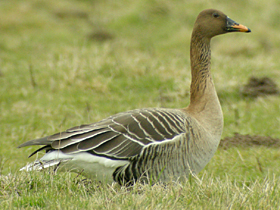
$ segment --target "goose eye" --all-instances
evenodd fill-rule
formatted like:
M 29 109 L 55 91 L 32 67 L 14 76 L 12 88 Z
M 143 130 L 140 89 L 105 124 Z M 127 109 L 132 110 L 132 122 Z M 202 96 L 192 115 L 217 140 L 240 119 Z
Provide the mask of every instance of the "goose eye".
M 213 17 L 218 18 L 220 15 L 217 13 L 213 13 Z

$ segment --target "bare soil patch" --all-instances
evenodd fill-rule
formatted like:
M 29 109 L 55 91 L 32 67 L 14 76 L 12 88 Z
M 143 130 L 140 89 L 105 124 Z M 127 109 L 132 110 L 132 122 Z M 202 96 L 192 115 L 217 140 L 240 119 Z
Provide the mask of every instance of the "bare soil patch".
M 91 40 L 95 41 L 102 42 L 113 39 L 114 37 L 114 35 L 106 31 L 102 30 L 98 31 L 95 31 L 91 33 L 88 35 L 88 39 Z
M 244 148 L 244 147 L 263 146 L 268 147 L 279 148 L 280 146 L 280 139 L 273 138 L 268 136 L 264 136 L 254 135 L 253 136 L 249 135 L 244 135 L 237 133 L 235 133 L 233 137 L 225 137 L 225 138 L 221 140 L 219 147 L 221 149 L 227 149 L 231 147 L 240 147 Z
M 242 87 L 241 90 L 240 89 L 242 95 L 246 97 L 255 97 L 274 94 L 279 94 L 279 90 L 275 82 L 271 79 L 267 77 L 258 78 L 254 77 L 250 77 L 247 84 Z

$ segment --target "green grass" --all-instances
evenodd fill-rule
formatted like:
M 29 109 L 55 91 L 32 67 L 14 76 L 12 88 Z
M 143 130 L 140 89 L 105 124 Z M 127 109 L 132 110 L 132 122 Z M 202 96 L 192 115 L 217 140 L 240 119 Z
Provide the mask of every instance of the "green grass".
M 279 14 L 280 4 L 278 0 L 255 1 L 250 0 L 230 2 L 216 0 L 174 1 L 113 0 L 75 1 L 10 0 L 0 2 L 0 123 L 1 142 L 0 151 L 2 163 L 0 170 L 0 209 L 37 209 L 41 208 L 56 209 L 226 209 L 277 209 L 280 202 L 279 192 L 280 154 L 277 149 L 260 147 L 248 148 L 232 148 L 228 150 L 218 150 L 214 157 L 204 170 L 198 176 L 199 180 L 193 179 L 184 183 L 152 186 L 139 184 L 132 189 L 127 189 L 114 185 L 84 181 L 82 177 L 67 173 L 54 175 L 44 172 L 21 173 L 18 169 L 31 161 L 27 157 L 34 148 L 16 149 L 18 145 L 28 140 L 61 131 L 74 126 L 93 122 L 118 112 L 145 107 L 186 107 L 189 102 L 188 94 L 190 85 L 189 46 L 191 32 L 196 16 L 202 9 L 215 8 L 222 10 L 234 20 L 251 28 L 252 34 L 239 33 L 224 35 L 212 40 L 212 69 L 213 75 L 224 113 L 225 123 L 223 137 L 231 136 L 235 133 L 265 135 L 280 138 L 280 99 L 277 95 L 248 101 L 240 96 L 239 89 L 252 76 L 269 76 L 280 86 L 280 39 Z M 100 34 L 110 39 L 101 41 L 95 37 Z

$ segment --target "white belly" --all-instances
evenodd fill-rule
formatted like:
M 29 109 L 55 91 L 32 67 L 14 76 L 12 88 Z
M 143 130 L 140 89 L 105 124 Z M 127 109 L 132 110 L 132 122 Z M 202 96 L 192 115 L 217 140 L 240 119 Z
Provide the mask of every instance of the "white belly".
M 109 182 L 113 181 L 112 175 L 114 171 L 117 167 L 122 166 L 129 163 L 128 161 L 124 160 L 114 160 L 104 157 L 97 156 L 90 154 L 86 152 L 81 152 L 74 154 L 65 154 L 58 150 L 47 153 L 40 160 L 30 164 L 21 169 L 29 171 L 34 170 L 40 170 L 60 164 L 58 170 L 61 171 L 71 171 L 76 173 L 80 173 L 85 176 L 89 178 L 101 181 L 105 181 Z

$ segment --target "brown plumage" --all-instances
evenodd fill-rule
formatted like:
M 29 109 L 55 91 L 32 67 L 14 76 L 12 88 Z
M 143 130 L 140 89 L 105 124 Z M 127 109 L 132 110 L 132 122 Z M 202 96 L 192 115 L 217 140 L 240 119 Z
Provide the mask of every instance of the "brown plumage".
M 131 184 L 138 180 L 145 181 L 149 179 L 162 181 L 175 180 L 185 178 L 191 173 L 195 174 L 202 170 L 212 157 L 217 149 L 223 129 L 223 117 L 221 108 L 210 72 L 210 62 L 211 58 L 210 45 L 211 38 L 217 35 L 235 31 L 244 32 L 251 32 L 248 28 L 233 21 L 220 11 L 212 9 L 208 9 L 201 12 L 198 16 L 194 26 L 191 41 L 191 71 L 192 75 L 190 105 L 182 109 L 169 109 L 157 108 L 139 109 L 117 114 L 96 123 L 75 127 L 54 135 L 29 141 L 19 146 L 43 145 L 45 146 L 30 155 L 46 149 L 46 154 L 39 160 L 26 166 L 23 170 L 41 169 L 52 166 L 58 166 L 62 170 L 71 170 L 75 172 L 82 173 L 86 176 L 103 180 L 116 181 L 120 184 Z

